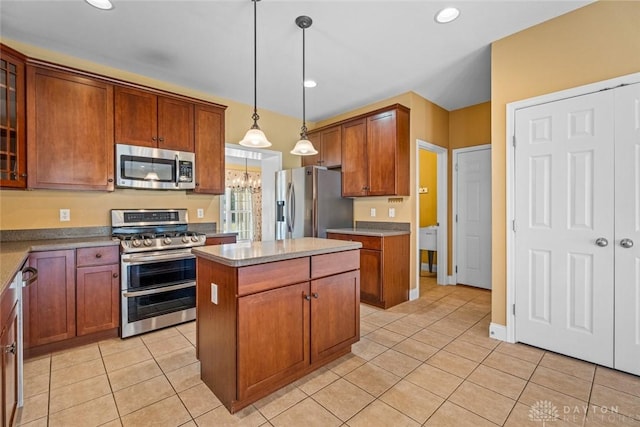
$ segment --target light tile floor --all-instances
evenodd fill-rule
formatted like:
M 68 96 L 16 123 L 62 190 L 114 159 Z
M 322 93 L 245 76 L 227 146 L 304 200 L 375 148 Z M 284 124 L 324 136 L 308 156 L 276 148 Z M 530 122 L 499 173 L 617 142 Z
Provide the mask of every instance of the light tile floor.
M 436 286 L 432 276 L 421 279 L 421 298 L 384 311 L 361 304 L 361 340 L 353 346 L 352 353 L 261 400 L 232 416 L 199 379 L 199 363 L 195 357 L 195 326 L 193 322 L 124 340 L 114 339 L 25 361 L 25 404 L 18 416 L 18 424 L 28 426 L 209 426 L 233 425 L 254 426 L 430 426 L 617 425 L 640 426 L 640 378 L 521 344 L 508 344 L 488 338 L 491 295 L 489 291 L 462 286 Z

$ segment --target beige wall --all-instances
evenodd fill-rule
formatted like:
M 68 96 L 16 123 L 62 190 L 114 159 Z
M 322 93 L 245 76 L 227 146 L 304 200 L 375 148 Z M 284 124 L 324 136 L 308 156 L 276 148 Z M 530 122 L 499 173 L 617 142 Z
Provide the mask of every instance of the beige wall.
M 496 42 L 492 46 L 492 96 L 491 127 L 492 149 L 492 273 L 493 281 L 492 304 L 492 322 L 506 325 L 506 104 L 512 102 L 595 82 L 640 71 L 640 1 L 599 1 Z
M 419 193 L 419 227 L 424 227 L 436 224 L 437 220 L 437 154 L 426 150 L 419 150 L 419 163 L 420 167 L 419 174 L 419 186 L 427 189 L 428 193 Z
M 110 226 L 109 210 L 113 208 L 155 208 L 178 207 L 189 209 L 191 222 L 219 222 L 219 205 L 218 196 L 204 195 L 190 195 L 183 191 L 153 191 L 117 189 L 113 192 L 36 190 L 31 191 L 11 190 L 0 190 L 0 230 L 17 229 L 55 228 L 97 226 Z M 253 106 L 218 97 L 120 70 L 97 64 L 3 38 L 1 42 L 32 58 L 44 60 L 114 78 L 226 105 L 225 132 L 227 142 L 237 143 L 252 123 L 251 118 Z M 300 167 L 300 157 L 288 154 L 299 137 L 300 119 L 277 114 L 259 107 L 260 125 L 273 145 L 270 149 L 283 152 L 283 168 Z M 59 223 L 59 210 L 63 208 L 71 209 L 71 221 Z M 205 210 L 205 215 L 203 219 L 196 218 L 196 211 L 199 207 Z

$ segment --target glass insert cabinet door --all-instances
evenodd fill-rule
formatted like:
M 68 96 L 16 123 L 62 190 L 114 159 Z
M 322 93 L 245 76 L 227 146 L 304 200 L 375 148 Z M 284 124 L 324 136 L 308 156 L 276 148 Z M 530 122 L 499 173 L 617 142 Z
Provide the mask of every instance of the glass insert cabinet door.
M 3 46 L 0 56 L 0 186 L 26 188 L 26 172 L 25 119 L 25 106 L 24 61 L 14 56 Z

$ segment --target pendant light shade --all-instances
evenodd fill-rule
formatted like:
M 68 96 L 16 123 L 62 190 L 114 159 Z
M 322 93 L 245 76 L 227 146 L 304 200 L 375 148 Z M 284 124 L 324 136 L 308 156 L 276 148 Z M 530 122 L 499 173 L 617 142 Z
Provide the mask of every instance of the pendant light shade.
M 261 0 L 251 0 L 254 4 L 254 108 L 252 117 L 253 123 L 252 127 L 247 132 L 244 137 L 239 143 L 239 145 L 256 148 L 261 148 L 268 147 L 272 145 L 267 139 L 265 134 L 258 126 L 259 115 L 257 113 L 257 16 L 257 2 Z
M 300 140 L 295 144 L 294 149 L 289 153 L 296 155 L 304 156 L 317 154 L 318 152 L 314 147 L 312 143 L 308 140 L 305 116 L 305 91 L 306 87 L 304 83 L 305 79 L 305 29 L 310 27 L 312 23 L 312 19 L 307 16 L 298 16 L 295 21 L 297 26 L 303 30 L 302 71 L 302 82 L 303 104 L 303 121 L 300 136 Z

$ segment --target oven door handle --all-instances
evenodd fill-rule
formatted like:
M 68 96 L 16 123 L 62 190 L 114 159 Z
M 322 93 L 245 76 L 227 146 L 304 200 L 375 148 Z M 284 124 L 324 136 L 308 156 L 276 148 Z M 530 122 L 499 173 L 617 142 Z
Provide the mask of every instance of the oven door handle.
M 149 295 L 157 294 L 171 291 L 183 289 L 196 286 L 194 281 L 185 283 L 146 290 L 141 291 L 125 292 L 122 293 L 122 296 L 127 298 L 129 297 L 133 297 Z
M 127 265 L 134 265 L 152 262 L 163 261 L 167 261 L 185 259 L 192 259 L 196 256 L 189 252 L 188 253 L 172 254 L 161 255 L 159 254 L 143 256 L 134 255 L 132 256 L 122 257 L 122 262 Z

